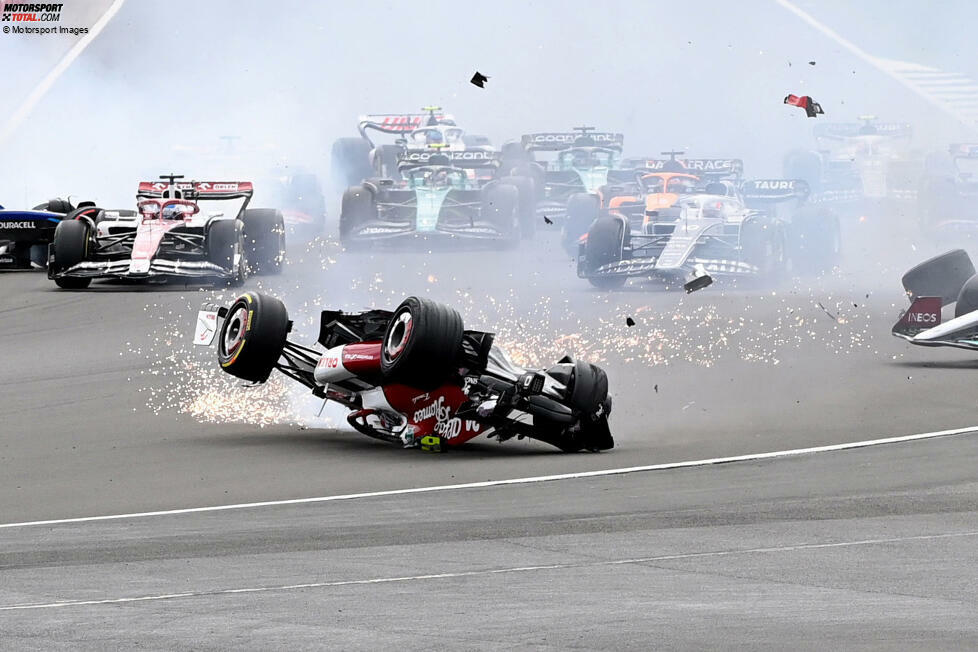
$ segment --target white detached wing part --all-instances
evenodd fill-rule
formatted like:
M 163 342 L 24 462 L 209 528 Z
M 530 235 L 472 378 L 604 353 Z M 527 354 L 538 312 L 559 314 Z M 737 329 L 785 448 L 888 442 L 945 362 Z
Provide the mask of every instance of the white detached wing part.
M 217 332 L 220 327 L 219 310 L 215 307 L 205 305 L 198 311 L 194 336 L 194 345 L 208 346 L 212 343 Z
M 892 334 L 914 344 L 924 346 L 947 346 L 972 350 L 978 350 L 978 310 L 969 312 L 942 323 L 941 319 L 942 297 L 919 297 L 914 300 L 909 308 L 892 328 Z

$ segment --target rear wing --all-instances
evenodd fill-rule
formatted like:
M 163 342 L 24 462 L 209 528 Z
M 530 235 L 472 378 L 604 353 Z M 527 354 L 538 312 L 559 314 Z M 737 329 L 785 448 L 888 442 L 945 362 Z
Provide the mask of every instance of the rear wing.
M 668 165 L 681 164 L 684 172 L 702 177 L 713 177 L 717 178 L 728 177 L 740 177 L 743 172 L 743 161 L 739 159 L 725 158 L 697 158 L 675 159 L 653 158 L 632 158 L 623 160 L 623 168 L 646 169 L 652 172 L 670 171 Z
M 740 190 L 745 202 L 752 204 L 771 202 L 780 202 L 793 199 L 800 200 L 807 199 L 810 194 L 810 188 L 806 181 L 797 179 L 756 179 L 744 181 L 741 185 Z
M 875 122 L 871 123 L 828 123 L 816 125 L 813 130 L 815 138 L 822 138 L 830 140 L 843 140 L 862 135 L 877 135 L 898 138 L 910 138 L 913 134 L 912 124 L 906 123 L 900 123 Z
M 440 113 L 405 113 L 401 114 L 371 114 L 363 115 L 358 118 L 358 129 L 363 137 L 367 137 L 365 131 L 369 129 L 391 134 L 408 133 L 430 124 L 454 125 L 455 121 L 452 115 Z
M 251 199 L 254 191 L 252 182 L 206 181 L 176 182 L 172 184 L 162 181 L 144 181 L 139 183 L 137 194 L 137 199 L 146 199 L 161 198 L 165 190 L 172 189 L 181 191 L 186 199 L 206 199 L 211 200 L 244 199 Z
M 623 148 L 624 137 L 622 133 L 602 132 L 589 132 L 585 134 L 577 132 L 543 132 L 539 133 L 526 134 L 521 137 L 521 144 L 526 151 L 560 151 L 577 145 L 603 147 L 620 150 Z
M 449 160 L 452 166 L 460 168 L 472 168 L 495 167 L 500 164 L 500 152 L 489 150 L 407 150 L 399 154 L 397 162 L 398 169 L 430 165 L 432 157 L 442 157 Z

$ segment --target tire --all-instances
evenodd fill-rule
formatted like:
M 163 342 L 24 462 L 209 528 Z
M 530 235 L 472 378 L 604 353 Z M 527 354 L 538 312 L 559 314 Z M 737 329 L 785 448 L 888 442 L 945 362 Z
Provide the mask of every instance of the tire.
M 795 272 L 819 274 L 832 269 L 838 262 L 841 255 L 841 227 L 837 216 L 829 210 L 812 206 L 803 206 L 792 216 L 789 231 L 790 258 Z
M 347 244 L 350 237 L 356 227 L 377 219 L 377 210 L 372 193 L 362 186 L 358 185 L 350 188 L 343 193 L 339 223 L 340 243 Z
M 285 227 L 282 212 L 276 209 L 247 209 L 242 216 L 243 229 L 242 229 L 245 246 L 245 254 L 252 273 L 269 275 L 281 273 L 284 266 L 285 246 Z
M 608 381 L 606 373 L 598 366 L 579 360 L 575 360 L 574 373 L 570 388 L 570 394 L 567 400 L 571 408 L 587 415 L 595 413 L 608 397 Z
M 511 174 L 517 166 L 532 161 L 530 154 L 525 150 L 520 142 L 507 142 L 502 145 L 500 154 L 501 160 L 500 172 L 505 175 Z
M 359 183 L 363 180 L 375 175 L 370 161 L 371 145 L 365 138 L 355 137 L 353 138 L 341 138 L 334 142 L 331 151 L 331 174 L 337 188 L 347 188 Z
M 378 176 L 395 180 L 400 180 L 401 176 L 397 166 L 398 157 L 403 150 L 399 145 L 379 145 L 374 152 L 374 170 Z M 363 179 L 353 182 L 357 183 Z
M 536 182 L 529 176 L 509 176 L 501 179 L 501 183 L 516 187 L 518 192 L 518 207 L 521 238 L 526 239 L 532 238 L 535 232 L 536 222 Z
M 491 223 L 503 234 L 503 246 L 512 246 L 518 243 L 520 238 L 519 191 L 516 186 L 500 182 L 487 185 L 483 190 L 482 219 Z
M 566 212 L 566 219 L 562 233 L 562 243 L 566 251 L 572 256 L 577 256 L 578 242 L 581 236 L 587 233 L 592 224 L 598 219 L 600 210 L 600 199 L 596 194 L 584 193 L 576 193 L 569 196 Z
M 234 267 L 235 254 L 240 252 L 243 259 L 245 257 L 242 228 L 241 222 L 237 220 L 218 220 L 211 223 L 206 235 L 206 243 L 209 261 L 235 274 L 230 280 L 231 284 L 242 284 L 247 273 L 241 268 L 246 268 L 246 258 L 236 271 Z
M 55 229 L 53 240 L 54 259 L 52 263 L 52 269 L 53 273 L 59 273 L 87 259 L 90 241 L 90 228 L 87 222 L 79 220 L 62 220 Z M 92 278 L 68 277 L 54 278 L 57 286 L 64 289 L 82 289 L 88 287 Z
M 958 295 L 955 307 L 955 317 L 959 317 L 973 311 L 978 310 L 978 275 L 974 275 L 966 281 Z
M 975 268 L 968 254 L 963 249 L 956 249 L 932 258 L 917 265 L 903 275 L 902 284 L 912 300 L 924 296 L 938 296 L 942 298 L 942 304 L 947 305 L 957 300 L 964 286 L 975 274 Z
M 622 218 L 607 216 L 596 220 L 591 226 L 587 233 L 587 239 L 584 250 L 586 267 L 584 272 L 591 273 L 604 265 L 622 260 L 624 243 L 628 236 L 626 223 Z M 625 275 L 618 276 L 589 276 L 588 279 L 592 286 L 601 289 L 614 289 L 622 287 L 628 281 Z
M 249 292 L 236 299 L 229 309 L 218 336 L 218 360 L 222 370 L 234 376 L 250 382 L 262 383 L 266 381 L 279 358 L 285 345 L 289 326 L 287 310 L 282 302 L 272 296 Z
M 44 211 L 66 215 L 74 210 L 74 208 L 69 201 L 59 198 L 55 198 L 34 207 L 33 210 Z
M 531 178 L 534 182 L 534 200 L 538 202 L 544 199 L 546 180 L 546 175 L 544 169 L 540 164 L 530 161 L 526 161 L 515 166 L 509 173 L 512 176 L 522 176 Z
M 786 262 L 786 253 L 784 231 L 772 222 L 763 222 L 757 219 L 748 218 L 741 225 L 739 241 L 741 252 L 741 260 L 758 267 L 758 277 L 763 280 L 772 280 L 779 274 L 785 272 Z
M 463 334 L 463 323 L 459 314 L 452 308 L 430 300 L 416 297 L 409 297 L 403 301 L 395 311 L 387 327 L 382 341 L 381 358 L 381 372 L 387 382 L 401 383 L 424 390 L 432 389 L 444 383 L 457 373 L 461 357 L 461 346 Z

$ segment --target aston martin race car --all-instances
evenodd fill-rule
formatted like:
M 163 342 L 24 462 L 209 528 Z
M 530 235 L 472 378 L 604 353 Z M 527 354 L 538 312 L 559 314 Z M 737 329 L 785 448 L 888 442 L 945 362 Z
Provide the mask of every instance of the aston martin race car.
M 421 109 L 427 113 L 413 114 L 372 114 L 361 116 L 358 123 L 359 137 L 337 139 L 332 146 L 331 167 L 334 181 L 338 188 L 348 188 L 368 178 L 379 177 L 400 180 L 400 161 L 407 152 L 423 153 L 433 146 L 443 148 L 449 151 L 473 151 L 490 152 L 494 151 L 487 137 L 468 133 L 456 124 L 454 117 L 441 112 L 441 107 L 429 106 Z M 393 143 L 376 143 L 371 140 L 371 132 L 397 136 Z
M 423 298 L 409 297 L 393 311 L 377 309 L 359 313 L 324 310 L 321 314 L 318 341 L 324 352 L 287 340 L 293 325 L 282 302 L 270 296 L 248 292 L 227 307 L 205 306 L 199 313 L 194 335 L 195 344 L 209 346 L 216 338 L 218 362 L 224 372 L 252 383 L 264 383 L 275 369 L 310 389 L 315 396 L 348 407 L 347 423 L 366 436 L 409 447 L 438 452 L 483 436 L 503 441 L 516 437 L 536 439 L 568 452 L 608 450 L 615 445 L 608 424 L 611 404 L 606 373 L 595 365 L 566 357 L 547 369 L 531 370 L 515 365 L 506 352 L 494 343 L 493 333 L 463 329 L 462 317 L 452 308 Z
M 67 214 L 75 209 L 70 202 L 63 199 L 53 199 L 29 210 L 6 209 L 0 205 L 0 269 L 19 269 L 44 268 L 47 248 L 52 241 L 56 227 Z
M 536 211 L 538 215 L 560 226 L 563 246 L 570 252 L 575 252 L 577 241 L 593 220 L 591 213 L 599 203 L 598 189 L 608 184 L 632 180 L 634 171 L 620 169 L 624 135 L 619 133 L 597 132 L 591 127 L 576 127 L 573 132 L 543 132 L 523 135 L 519 142 L 505 143 L 502 149 L 503 171 L 533 179 L 536 190 Z
M 516 245 L 521 238 L 532 236 L 534 219 L 532 180 L 516 176 L 499 177 L 499 155 L 492 151 L 436 149 L 420 151 L 403 151 L 398 160 L 399 179 L 372 178 L 350 188 L 343 194 L 340 218 L 340 239 L 345 246 L 353 246 L 371 243 L 394 243 L 415 239 L 430 243 L 439 240 L 465 240 L 505 247 Z
M 911 307 L 902 314 L 892 329 L 892 334 L 913 344 L 923 346 L 944 346 L 974 350 L 978 350 L 978 275 L 970 258 L 964 250 L 956 249 L 930 259 L 914 267 L 903 276 L 902 284 L 911 300 Z M 954 317 L 946 322 L 942 321 L 942 309 L 954 303 Z
M 803 180 L 747 180 L 738 189 L 727 183 L 711 182 L 700 190 L 691 187 L 678 192 L 665 211 L 657 204 L 649 209 L 644 202 L 614 204 L 600 213 L 579 245 L 577 276 L 588 279 L 595 287 L 606 289 L 621 287 L 631 277 L 657 278 L 669 284 L 681 285 L 689 292 L 709 286 L 715 276 L 754 277 L 770 281 L 787 271 L 789 260 L 798 269 L 824 270 L 834 265 L 841 248 L 838 218 L 825 208 L 804 206 L 808 190 Z M 639 222 L 633 209 L 635 204 L 645 211 Z M 678 179 L 693 182 L 693 175 L 684 175 Z
M 48 253 L 48 275 L 60 288 L 83 289 L 95 278 L 144 280 L 171 277 L 197 278 L 241 284 L 250 272 L 274 274 L 284 265 L 284 224 L 281 212 L 273 209 L 248 209 L 254 187 L 248 182 L 180 182 L 182 175 L 164 175 L 159 182 L 140 182 L 137 194 L 137 210 L 126 214 L 86 205 L 69 213 L 57 226 Z M 231 214 L 218 211 L 201 214 L 200 202 L 240 200 Z
M 826 202 L 857 207 L 865 200 L 878 201 L 884 199 L 910 202 L 916 198 L 917 186 L 923 170 L 923 157 L 911 149 L 913 130 L 911 124 L 878 122 L 875 116 L 859 116 L 863 123 L 827 123 L 817 125 L 813 130 L 818 149 L 811 151 L 798 150 L 789 153 L 784 160 L 784 177 L 805 180 L 811 189 L 813 201 Z

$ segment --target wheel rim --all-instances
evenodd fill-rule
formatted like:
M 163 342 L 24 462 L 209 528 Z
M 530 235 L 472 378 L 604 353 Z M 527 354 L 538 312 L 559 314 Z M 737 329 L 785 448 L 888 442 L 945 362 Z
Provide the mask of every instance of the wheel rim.
M 393 325 L 388 334 L 384 350 L 386 355 L 389 360 L 394 360 L 404 351 L 413 329 L 413 320 L 409 311 L 404 311 L 397 316 Z
M 222 341 L 222 346 L 226 355 L 231 355 L 239 348 L 243 341 L 247 329 L 248 317 L 248 310 L 243 306 L 239 306 L 228 319 L 227 325 L 224 331 L 224 335 Z

